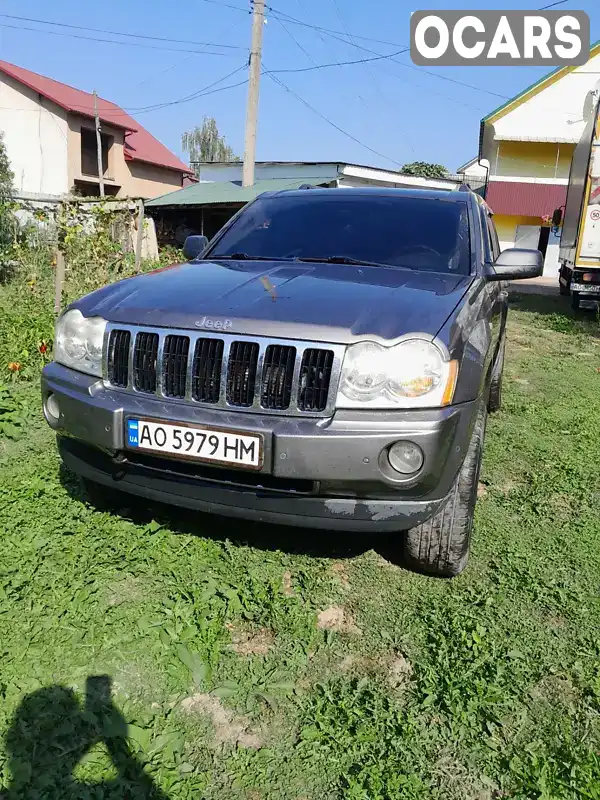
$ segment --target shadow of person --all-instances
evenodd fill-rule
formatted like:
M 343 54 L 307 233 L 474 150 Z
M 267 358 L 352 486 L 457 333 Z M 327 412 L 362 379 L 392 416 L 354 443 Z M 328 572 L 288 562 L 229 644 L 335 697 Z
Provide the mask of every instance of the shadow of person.
M 112 701 L 110 678 L 106 676 L 92 676 L 87 679 L 85 706 L 81 707 L 74 692 L 66 687 L 54 686 L 41 689 L 26 696 L 18 708 L 5 739 L 11 782 L 5 792 L 0 794 L 3 800 L 120 800 L 167 800 L 166 796 L 158 789 L 131 752 L 127 742 L 127 723 Z M 98 783 L 78 781 L 73 774 L 80 761 L 98 743 L 104 743 L 117 773 L 115 778 Z

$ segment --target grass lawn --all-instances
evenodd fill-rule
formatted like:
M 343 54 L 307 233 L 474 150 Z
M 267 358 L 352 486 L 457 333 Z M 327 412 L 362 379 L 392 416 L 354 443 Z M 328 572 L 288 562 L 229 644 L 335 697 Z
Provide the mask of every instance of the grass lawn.
M 488 800 L 495 798 L 600 798 L 600 414 L 600 339 L 595 315 L 571 313 L 564 298 L 516 295 L 510 317 L 503 411 L 490 417 L 471 562 L 464 576 L 449 582 L 411 574 L 390 559 L 392 540 L 262 527 L 156 507 L 117 516 L 93 510 L 82 501 L 75 479 L 60 467 L 52 436 L 37 409 L 37 388 L 23 389 L 32 406 L 29 434 L 15 441 L 0 438 L 0 785 L 9 800 L 81 798 L 229 798 L 293 800 L 424 798 Z

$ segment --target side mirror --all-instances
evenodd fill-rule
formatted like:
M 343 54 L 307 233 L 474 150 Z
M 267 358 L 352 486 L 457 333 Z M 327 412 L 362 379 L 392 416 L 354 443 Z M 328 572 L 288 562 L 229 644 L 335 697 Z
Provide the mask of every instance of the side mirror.
M 183 250 L 184 257 L 188 260 L 192 260 L 196 258 L 205 250 L 209 243 L 209 241 L 207 237 L 203 235 L 190 235 L 185 240 Z
M 533 278 L 541 276 L 543 272 L 543 258 L 542 253 L 538 250 L 520 248 L 506 249 L 501 253 L 493 265 L 493 269 L 486 273 L 486 279 L 494 281 L 515 280 Z
M 552 219 L 552 223 L 553 227 L 558 227 L 561 225 L 563 218 L 563 212 L 562 208 L 558 208 L 553 212 Z

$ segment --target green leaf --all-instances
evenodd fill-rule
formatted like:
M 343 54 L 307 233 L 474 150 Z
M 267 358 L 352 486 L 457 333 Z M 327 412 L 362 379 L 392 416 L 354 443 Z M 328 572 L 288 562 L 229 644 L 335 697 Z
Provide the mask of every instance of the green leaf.
M 238 690 L 230 687 L 224 686 L 219 686 L 210 693 L 219 698 L 224 699 L 232 696 L 236 694 Z
M 171 644 L 171 638 L 167 632 L 164 628 L 161 628 L 159 632 L 159 638 L 162 644 L 168 646 Z
M 179 659 L 190 671 L 194 682 L 196 686 L 201 686 L 208 677 L 210 673 L 210 666 L 204 662 L 198 653 L 190 651 L 186 646 L 181 643 L 177 645 L 176 652 Z
M 127 737 L 135 742 L 142 750 L 147 751 L 150 740 L 150 731 L 131 724 L 127 726 Z

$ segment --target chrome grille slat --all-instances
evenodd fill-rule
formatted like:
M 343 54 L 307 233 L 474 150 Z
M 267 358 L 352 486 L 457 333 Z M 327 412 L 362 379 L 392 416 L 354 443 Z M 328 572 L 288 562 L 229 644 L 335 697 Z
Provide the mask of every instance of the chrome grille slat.
M 109 322 L 105 339 L 103 377 L 107 387 L 209 408 L 221 408 L 253 413 L 290 416 L 323 417 L 333 414 L 345 346 L 335 344 L 292 340 L 250 335 L 123 325 Z M 122 345 L 117 365 L 121 378 L 120 385 L 115 382 L 115 341 L 129 342 L 128 353 Z M 123 386 L 123 374 L 127 379 L 127 385 Z

